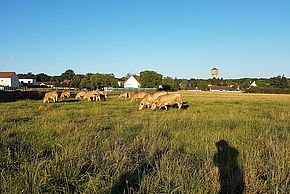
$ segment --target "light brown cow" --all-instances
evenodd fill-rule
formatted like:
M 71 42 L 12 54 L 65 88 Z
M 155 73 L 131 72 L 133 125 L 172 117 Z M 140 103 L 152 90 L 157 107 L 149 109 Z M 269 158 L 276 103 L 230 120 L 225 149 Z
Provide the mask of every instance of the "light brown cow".
M 139 108 L 139 110 L 142 110 L 144 106 L 145 107 L 150 108 L 150 107 L 155 101 L 158 97 L 169 93 L 167 92 L 153 92 L 155 93 L 148 94 L 144 97 L 140 103 Z
M 128 92 L 124 92 L 120 94 L 119 97 L 119 98 L 124 99 L 130 98 L 129 97 L 129 93 Z
M 100 95 L 102 99 L 107 99 L 108 97 L 108 93 L 105 91 L 99 91 L 99 95 Z
M 78 92 L 75 98 L 77 99 L 82 98 L 84 97 L 87 92 L 88 91 L 82 91 Z
M 50 91 L 52 92 L 47 92 L 44 97 L 43 102 L 43 103 L 47 103 L 45 102 L 49 103 L 49 100 L 52 99 L 54 103 L 57 102 L 58 98 L 58 93 L 55 91 Z
M 70 91 L 63 91 L 61 94 L 60 98 L 70 98 Z
M 151 109 L 153 110 L 157 107 L 159 107 L 160 109 L 164 106 L 167 111 L 169 105 L 171 106 L 176 104 L 178 105 L 178 109 L 182 108 L 183 102 L 182 95 L 177 93 L 168 93 L 170 94 L 163 95 L 158 97 L 154 103 L 152 103 Z
M 88 91 L 83 97 L 84 99 L 88 99 L 88 101 L 92 101 L 90 100 L 95 101 L 100 100 L 100 98 L 99 91 L 95 91 L 97 90 L 93 91 Z
M 148 93 L 146 92 L 136 92 L 138 93 L 134 93 L 131 98 L 131 101 L 139 100 L 144 98 Z

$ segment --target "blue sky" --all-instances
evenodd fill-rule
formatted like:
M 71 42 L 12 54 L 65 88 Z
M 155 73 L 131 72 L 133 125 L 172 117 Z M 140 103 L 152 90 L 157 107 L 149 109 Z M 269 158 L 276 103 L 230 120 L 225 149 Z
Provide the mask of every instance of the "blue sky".
M 210 68 L 215 67 L 220 68 L 220 77 L 229 78 L 252 77 L 269 77 L 283 74 L 290 78 L 290 0 L 159 0 L 24 0 L 0 0 L 0 57 L 15 57 L 15 59 L 0 59 L 0 71 L 15 71 L 20 74 L 29 72 L 38 73 L 42 72 L 52 75 L 59 75 L 70 67 L 77 73 L 97 72 L 104 73 L 114 73 L 118 78 L 129 72 L 138 74 L 142 70 L 154 70 L 164 75 L 181 78 L 210 78 Z

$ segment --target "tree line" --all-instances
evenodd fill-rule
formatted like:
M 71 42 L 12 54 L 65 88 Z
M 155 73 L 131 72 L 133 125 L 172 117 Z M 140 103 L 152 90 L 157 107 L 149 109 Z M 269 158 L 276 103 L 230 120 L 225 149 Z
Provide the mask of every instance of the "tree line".
M 271 89 L 275 90 L 276 89 L 290 89 L 290 79 L 280 75 L 275 77 L 254 79 L 255 78 L 228 79 L 219 78 L 217 79 L 197 79 L 193 78 L 187 79 L 173 78 L 168 76 L 164 76 L 156 71 L 148 71 L 148 70 L 140 72 L 141 84 L 141 88 L 159 88 L 161 85 L 163 90 L 190 90 L 194 89 L 209 90 L 209 85 L 231 85 L 233 90 L 238 87 L 251 92 L 250 84 L 254 81 L 257 85 L 256 90 Z M 59 76 L 51 76 L 44 73 L 34 74 L 30 72 L 26 74 L 18 74 L 18 78 L 28 78 L 35 79 L 39 82 L 55 82 L 57 86 L 66 86 L 78 88 L 89 88 L 93 89 L 105 87 L 118 87 L 117 79 L 114 74 L 89 73 L 85 74 L 76 74 L 72 69 L 68 69 Z M 132 74 L 129 73 L 118 79 L 118 80 L 122 81 L 126 81 Z M 61 83 L 65 80 L 71 80 L 71 82 L 67 84 Z

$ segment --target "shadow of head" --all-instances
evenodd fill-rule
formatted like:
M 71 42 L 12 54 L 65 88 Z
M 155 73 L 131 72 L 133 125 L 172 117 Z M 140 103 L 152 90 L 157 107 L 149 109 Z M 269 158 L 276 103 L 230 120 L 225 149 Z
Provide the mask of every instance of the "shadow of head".
M 216 142 L 217 152 L 214 156 L 214 163 L 219 169 L 219 173 L 220 189 L 219 193 L 223 194 L 230 193 L 243 193 L 244 189 L 244 178 L 243 173 L 240 167 L 239 166 L 237 159 L 239 154 L 238 150 L 233 147 L 230 146 L 227 141 L 223 140 L 219 140 L 221 141 Z
M 138 193 L 140 190 L 140 184 L 144 176 L 153 173 L 154 166 L 155 167 L 160 165 L 160 161 L 164 155 L 168 153 L 169 150 L 167 148 L 165 149 L 159 150 L 154 153 L 149 159 L 142 159 L 136 163 L 140 163 L 136 169 L 132 171 L 126 172 L 120 176 L 118 181 L 117 182 L 112 188 L 110 192 L 111 194 L 120 193 Z

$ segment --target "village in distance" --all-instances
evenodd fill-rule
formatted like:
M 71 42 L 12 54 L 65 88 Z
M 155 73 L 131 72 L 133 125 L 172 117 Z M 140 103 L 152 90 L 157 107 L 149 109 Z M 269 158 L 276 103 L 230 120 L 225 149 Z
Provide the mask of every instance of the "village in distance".
M 264 93 L 290 93 L 290 79 L 285 77 L 284 75 L 279 75 L 275 77 L 267 78 L 253 78 L 225 79 L 219 77 L 219 69 L 213 67 L 210 71 L 211 78 L 207 79 L 198 79 L 192 78 L 190 79 L 174 78 L 162 75 L 155 71 L 143 71 L 138 75 L 129 73 L 120 78 L 116 78 L 114 74 L 88 73 L 85 75 L 81 74 L 77 74 L 70 68 L 58 76 L 51 76 L 44 73 L 34 74 L 30 72 L 25 74 L 24 73 L 18 74 L 15 72 L 0 72 L 0 90 L 11 90 L 33 88 L 75 89 L 90 90 L 97 89 L 111 91 L 129 91 L 131 90 L 140 91 L 145 88 L 149 88 L 158 90 L 173 91 L 179 90 L 198 91 L 232 92 Z

